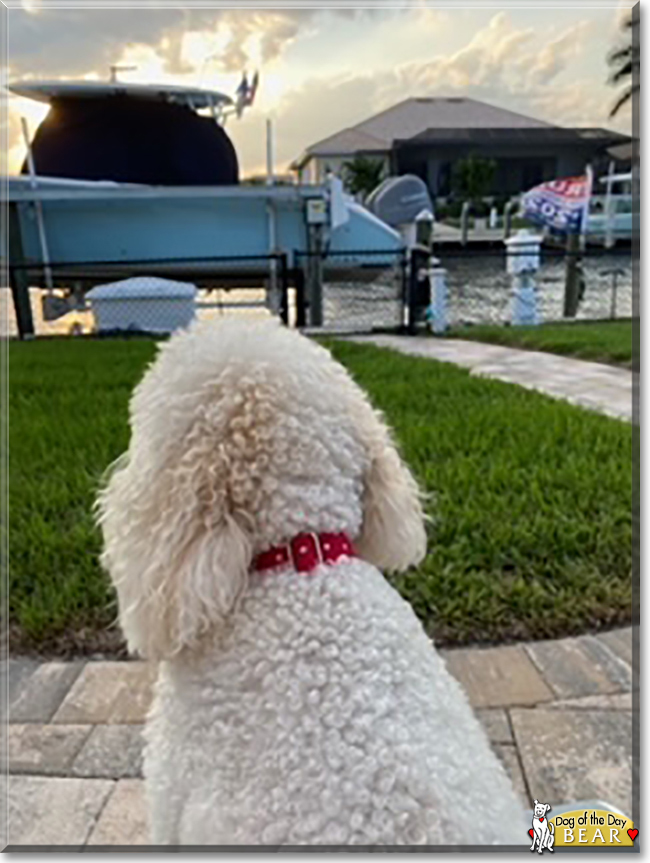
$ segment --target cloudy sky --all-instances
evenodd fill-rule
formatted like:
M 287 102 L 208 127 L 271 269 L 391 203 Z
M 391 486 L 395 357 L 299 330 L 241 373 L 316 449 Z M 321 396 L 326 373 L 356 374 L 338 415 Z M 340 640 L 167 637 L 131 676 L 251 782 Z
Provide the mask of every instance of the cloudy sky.
M 238 150 L 243 173 L 262 172 L 265 158 L 265 119 L 274 119 L 277 167 L 282 169 L 310 144 L 411 96 L 468 96 L 564 126 L 605 126 L 629 133 L 631 122 L 628 110 L 612 121 L 607 117 L 616 92 L 608 83 L 607 53 L 621 41 L 621 24 L 631 3 L 603 5 L 571 3 L 570 8 L 512 8 L 481 6 L 474 8 L 432 2 L 404 3 L 398 8 L 331 9 L 321 8 L 155 8 L 162 3 L 140 2 L 141 8 L 53 8 L 44 0 L 15 0 L 16 7 L 8 9 L 9 81 L 21 78 L 108 78 L 110 64 L 136 65 L 137 70 L 121 74 L 124 81 L 175 83 L 216 88 L 233 95 L 243 69 L 260 69 L 261 80 L 256 103 L 243 119 L 229 121 L 228 129 Z M 26 116 L 32 132 L 44 115 L 47 106 L 14 97 L 9 98 L 9 170 L 17 171 L 23 156 L 19 117 Z

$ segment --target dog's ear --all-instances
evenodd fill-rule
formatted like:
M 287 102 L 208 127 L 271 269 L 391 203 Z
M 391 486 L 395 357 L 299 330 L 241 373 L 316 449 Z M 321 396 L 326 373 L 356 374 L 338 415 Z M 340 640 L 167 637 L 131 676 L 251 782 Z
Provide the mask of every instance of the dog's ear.
M 361 532 L 356 541 L 357 550 L 361 556 L 379 568 L 390 571 L 403 570 L 422 561 L 426 553 L 425 517 L 421 502 L 421 494 L 417 484 L 409 469 L 400 456 L 381 414 L 366 403 L 359 422 L 361 436 L 367 450 L 368 464 L 364 479 L 363 520 Z
M 195 419 L 181 439 L 164 454 L 141 436 L 131 443 L 131 449 L 115 463 L 96 504 L 104 538 L 102 561 L 117 589 L 121 625 L 130 649 L 150 659 L 166 659 L 185 647 L 194 645 L 203 634 L 226 619 L 245 589 L 252 556 L 250 516 L 236 501 L 237 481 L 232 478 L 236 468 L 226 434 L 215 428 L 216 409 L 211 416 L 204 414 Z
M 546 812 L 550 811 L 552 807 L 548 804 L 546 804 L 545 809 Z
M 537 806 L 538 805 L 538 801 L 536 798 L 534 801 L 534 806 Z

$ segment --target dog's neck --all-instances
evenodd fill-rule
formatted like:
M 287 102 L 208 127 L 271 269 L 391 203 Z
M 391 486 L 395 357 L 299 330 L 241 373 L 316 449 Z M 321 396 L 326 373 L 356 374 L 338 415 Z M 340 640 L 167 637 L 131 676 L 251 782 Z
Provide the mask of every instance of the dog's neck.
M 345 532 L 352 538 L 359 534 L 362 522 L 362 481 L 335 475 L 326 481 L 318 482 L 311 478 L 307 484 L 298 478 L 292 481 L 284 480 L 281 489 L 269 494 L 265 505 L 256 512 L 256 531 L 255 552 L 259 553 L 270 547 L 285 543 L 300 534 L 309 532 L 318 533 L 334 533 Z

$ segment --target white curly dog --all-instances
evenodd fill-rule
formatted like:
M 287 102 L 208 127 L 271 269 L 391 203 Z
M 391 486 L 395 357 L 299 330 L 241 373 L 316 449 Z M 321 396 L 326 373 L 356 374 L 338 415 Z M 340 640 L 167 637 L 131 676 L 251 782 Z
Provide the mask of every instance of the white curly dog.
M 115 464 L 97 503 L 105 544 L 103 561 L 117 589 L 121 622 L 130 650 L 161 664 L 146 730 L 145 774 L 154 843 L 177 845 L 305 845 L 520 844 L 528 837 L 524 813 L 459 685 L 448 673 L 412 610 L 377 569 L 402 570 L 424 558 L 426 539 L 418 487 L 397 451 L 384 421 L 341 365 L 322 346 L 278 324 L 227 319 L 194 325 L 167 341 L 135 391 L 130 405 L 131 447 Z

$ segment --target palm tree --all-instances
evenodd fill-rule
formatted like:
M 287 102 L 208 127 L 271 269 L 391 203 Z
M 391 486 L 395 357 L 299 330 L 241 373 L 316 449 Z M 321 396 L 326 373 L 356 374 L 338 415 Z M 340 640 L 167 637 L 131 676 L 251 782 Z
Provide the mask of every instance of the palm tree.
M 634 95 L 638 94 L 639 88 L 640 52 L 638 34 L 638 14 L 630 17 L 623 25 L 624 29 L 629 32 L 629 42 L 624 46 L 611 52 L 608 58 L 608 62 L 613 71 L 609 80 L 611 84 L 616 85 L 625 81 L 625 88 L 611 109 L 610 117 L 615 116 L 622 107 L 631 100 Z
M 344 178 L 346 186 L 351 193 L 355 195 L 360 193 L 365 197 L 377 187 L 383 178 L 384 170 L 384 163 L 380 160 L 358 155 L 350 161 L 346 161 L 343 165 Z

